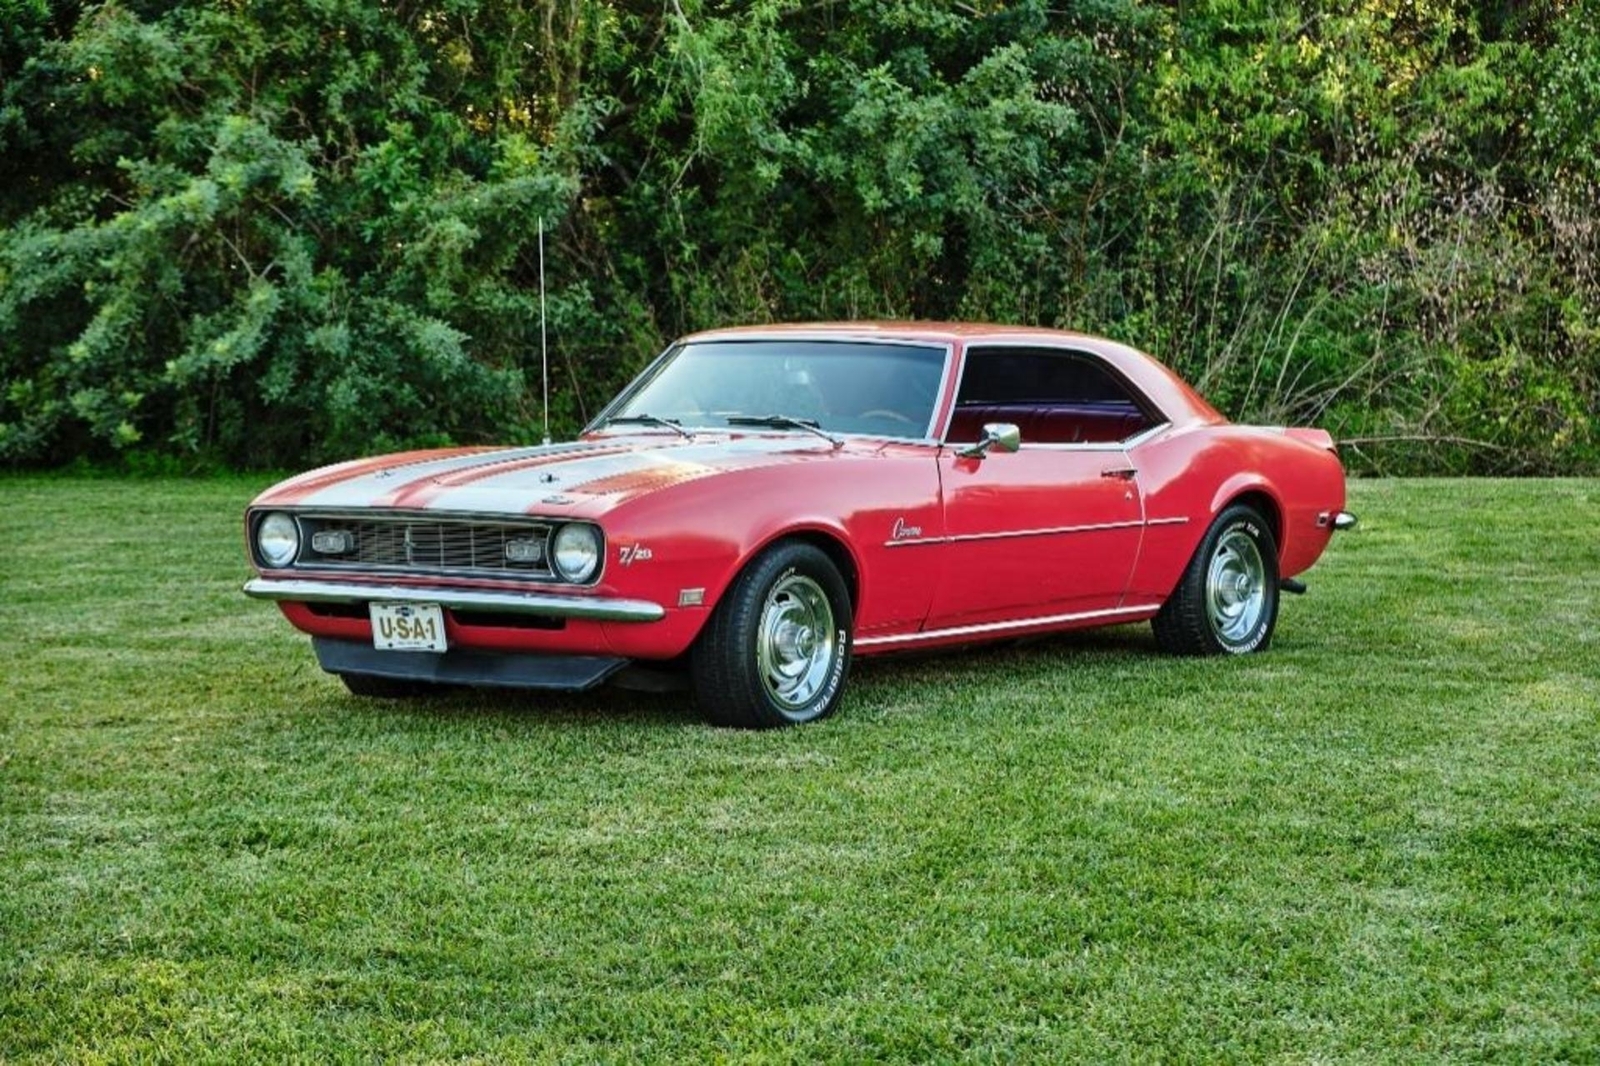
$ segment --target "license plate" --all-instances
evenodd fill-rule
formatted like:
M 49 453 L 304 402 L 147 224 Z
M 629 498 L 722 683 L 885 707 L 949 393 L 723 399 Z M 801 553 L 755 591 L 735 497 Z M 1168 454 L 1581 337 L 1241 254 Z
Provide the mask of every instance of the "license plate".
M 445 652 L 447 648 L 443 612 L 440 605 L 423 603 L 411 604 L 394 604 L 373 603 L 369 605 L 374 647 L 379 650 Z

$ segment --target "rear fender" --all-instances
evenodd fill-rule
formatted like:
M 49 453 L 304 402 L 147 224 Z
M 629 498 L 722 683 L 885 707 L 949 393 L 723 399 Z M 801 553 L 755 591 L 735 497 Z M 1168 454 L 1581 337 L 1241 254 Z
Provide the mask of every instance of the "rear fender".
M 1282 549 L 1281 536 L 1285 513 L 1284 504 L 1278 493 L 1257 474 L 1245 472 L 1237 474 L 1225 480 L 1213 495 L 1208 512 L 1213 518 L 1240 496 L 1255 495 L 1263 497 L 1270 503 L 1272 512 L 1264 516 L 1278 534 L 1280 553 Z
M 1318 428 L 1300 427 L 1289 427 L 1284 430 L 1284 434 L 1292 439 L 1305 443 L 1324 451 L 1337 455 L 1337 447 L 1333 438 L 1327 431 Z

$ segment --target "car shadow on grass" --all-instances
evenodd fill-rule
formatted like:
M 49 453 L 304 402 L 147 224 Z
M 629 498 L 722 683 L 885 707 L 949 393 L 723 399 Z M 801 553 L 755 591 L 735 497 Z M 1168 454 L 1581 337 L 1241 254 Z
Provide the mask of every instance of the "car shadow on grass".
M 523 732 L 551 729 L 652 729 L 707 728 L 686 682 L 681 689 L 666 692 L 640 691 L 608 684 L 583 692 L 551 692 L 502 688 L 458 688 L 434 695 L 395 699 L 358 697 L 333 687 L 319 703 L 331 713 L 360 716 L 370 724 L 424 723 L 430 728 L 453 720 Z M 849 689 L 866 699 L 892 690 L 914 698 L 924 688 L 930 700 L 953 681 L 981 689 L 1002 690 L 1020 674 L 1063 669 L 1079 672 L 1098 666 L 1120 667 L 1143 659 L 1161 661 L 1146 628 L 1127 626 L 1026 637 L 950 648 L 906 652 L 860 659 L 853 664 Z M 848 718 L 852 697 L 848 691 L 842 714 Z
M 397 699 L 358 697 L 337 690 L 324 702 L 329 711 L 347 715 L 356 714 L 370 722 L 436 724 L 449 721 L 469 722 L 479 726 L 490 725 L 519 732 L 595 727 L 674 728 L 701 723 L 687 694 L 633 692 L 603 686 L 586 692 L 551 692 L 498 688 L 453 689 L 436 695 Z

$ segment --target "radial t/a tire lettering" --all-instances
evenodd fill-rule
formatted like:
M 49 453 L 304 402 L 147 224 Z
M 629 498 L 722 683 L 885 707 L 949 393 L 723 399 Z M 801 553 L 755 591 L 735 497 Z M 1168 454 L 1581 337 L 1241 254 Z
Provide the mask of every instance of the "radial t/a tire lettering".
M 1158 644 L 1166 652 L 1189 655 L 1242 654 L 1267 649 L 1277 622 L 1280 592 L 1276 542 L 1270 526 L 1253 507 L 1237 504 L 1224 509 L 1213 522 L 1175 588 L 1151 624 Z
M 794 541 L 782 541 L 763 552 L 740 573 L 719 603 L 692 651 L 691 668 L 696 700 L 709 722 L 739 728 L 768 728 L 816 721 L 834 712 L 840 702 L 851 658 L 852 613 L 849 592 L 834 563 L 817 547 Z

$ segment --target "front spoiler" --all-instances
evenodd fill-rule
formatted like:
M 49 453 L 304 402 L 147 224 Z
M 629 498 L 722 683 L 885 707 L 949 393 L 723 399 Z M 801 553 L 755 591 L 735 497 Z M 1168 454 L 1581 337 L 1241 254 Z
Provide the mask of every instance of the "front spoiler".
M 283 602 L 316 603 L 436 603 L 453 610 L 488 611 L 617 622 L 656 622 L 665 616 L 664 607 L 648 601 L 529 592 L 449 588 L 370 585 L 350 582 L 257 578 L 248 582 L 242 591 L 250 597 Z
M 460 647 L 443 653 L 380 651 L 365 643 L 314 636 L 312 643 L 322 669 L 336 675 L 351 674 L 445 684 L 564 691 L 584 691 L 595 687 L 628 664 L 629 660 L 608 656 L 495 653 Z

